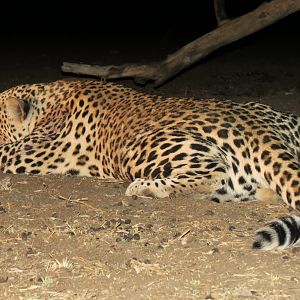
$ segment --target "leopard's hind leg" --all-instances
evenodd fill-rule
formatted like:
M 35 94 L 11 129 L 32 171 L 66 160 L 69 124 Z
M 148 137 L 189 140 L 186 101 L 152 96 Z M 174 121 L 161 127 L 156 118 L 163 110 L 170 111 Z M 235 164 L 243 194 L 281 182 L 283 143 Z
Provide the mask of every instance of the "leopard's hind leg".
M 169 150 L 167 159 L 164 153 L 157 151 L 158 155 L 155 161 L 151 161 L 151 165 L 150 176 L 137 178 L 129 185 L 126 191 L 126 196 L 150 196 L 156 198 L 163 198 L 182 193 L 187 193 L 196 192 L 209 195 L 220 189 L 225 185 L 227 173 L 227 168 L 224 156 L 221 150 L 214 144 L 199 137 L 193 137 L 189 136 L 178 138 L 176 146 L 180 151 L 174 152 Z M 139 169 L 135 168 L 135 172 L 142 174 L 149 166 L 145 164 Z M 158 148 L 162 146 L 158 144 Z
M 214 191 L 219 189 L 223 186 L 225 182 L 224 175 L 224 171 L 211 171 L 209 175 L 189 177 L 191 175 L 182 174 L 174 177 L 158 179 L 144 179 L 138 178 L 133 182 L 129 185 L 126 191 L 126 196 L 136 196 L 145 197 L 160 198 L 171 197 L 177 194 L 187 194 L 191 192 L 196 192 L 205 195 L 211 195 Z

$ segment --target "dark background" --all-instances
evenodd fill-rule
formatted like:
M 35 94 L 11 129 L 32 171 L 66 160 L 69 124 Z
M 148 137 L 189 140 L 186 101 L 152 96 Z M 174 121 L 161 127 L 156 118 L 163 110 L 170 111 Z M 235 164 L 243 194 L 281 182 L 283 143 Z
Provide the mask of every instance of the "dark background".
M 138 34 L 171 36 L 180 34 L 196 37 L 214 28 L 216 24 L 213 7 L 213 0 L 189 1 L 88 1 L 72 1 L 20 1 L 20 3 L 13 2 L 2 12 L 1 21 L 1 33 L 14 33 L 21 36 L 28 34 L 31 36 L 38 36 L 42 38 L 41 34 L 54 35 L 63 35 L 65 34 L 75 36 L 80 33 L 86 36 L 91 36 L 95 34 L 108 37 L 112 34 L 114 36 L 135 36 Z M 265 1 L 259 0 L 227 0 L 226 5 L 227 13 L 230 18 L 236 17 L 256 8 Z M 296 20 L 291 20 L 283 25 L 296 29 L 299 24 Z M 297 29 L 299 33 L 299 25 Z
M 203 0 L 199 1 L 113 1 L 32 1 L 12 2 L 2 9 L 0 24 L 1 43 L 0 52 L 0 88 L 4 89 L 16 84 L 49 81 L 72 77 L 74 75 L 61 73 L 60 68 L 63 61 L 88 63 L 104 65 L 109 64 L 120 64 L 130 62 L 147 62 L 162 59 L 185 44 L 216 28 L 216 23 L 212 0 Z M 294 96 L 288 110 L 299 109 L 299 102 L 296 98 L 300 85 L 300 13 L 298 12 L 252 35 L 216 51 L 154 92 L 169 95 L 232 98 L 242 101 L 252 99 L 265 101 L 272 104 L 273 100 L 269 96 L 287 93 Z M 234 18 L 258 7 L 264 1 L 256 0 L 226 0 L 226 6 L 229 17 Z M 151 84 L 143 87 L 148 92 L 153 92 Z M 283 102 L 275 102 L 275 106 L 286 108 Z M 131 80 L 122 82 L 135 87 Z

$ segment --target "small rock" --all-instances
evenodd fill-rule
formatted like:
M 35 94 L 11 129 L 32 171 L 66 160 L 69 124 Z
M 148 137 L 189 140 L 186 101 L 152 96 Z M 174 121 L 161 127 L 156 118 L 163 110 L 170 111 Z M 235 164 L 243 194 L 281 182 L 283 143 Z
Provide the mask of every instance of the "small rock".
M 140 235 L 136 233 L 136 234 L 133 235 L 133 240 L 140 240 Z
M 125 239 L 123 240 L 129 241 L 133 239 L 133 235 L 130 233 L 126 234 L 124 234 L 123 238 Z
M 147 224 L 146 227 L 147 229 L 152 230 L 153 228 L 153 224 Z
M 6 283 L 8 280 L 8 276 L 0 276 L 0 283 Z
M 213 231 L 221 231 L 222 229 L 220 227 L 214 226 L 210 229 Z
M 0 213 L 6 213 L 6 210 L 1 204 L 0 209 Z
M 103 227 L 101 226 L 91 226 L 90 229 L 90 231 L 95 232 L 97 232 L 103 230 Z
M 250 290 L 250 293 L 255 296 L 258 296 L 258 292 L 254 290 Z
M 210 253 L 212 254 L 216 254 L 220 252 L 218 248 L 216 247 L 215 247 L 211 249 Z
M 29 231 L 25 231 L 21 233 L 21 239 L 23 240 L 27 240 L 27 238 L 33 233 Z
M 204 215 L 211 216 L 215 214 L 214 211 L 209 210 L 204 213 L 206 214 Z
M 26 256 L 29 256 L 37 254 L 37 251 L 36 251 L 30 247 L 29 247 L 26 253 Z
M 232 231 L 236 229 L 237 228 L 233 225 L 229 225 L 228 227 L 229 231 Z
M 117 223 L 117 219 L 114 218 L 109 220 L 105 223 L 111 222 L 109 223 L 112 225 L 113 225 Z
M 51 216 L 53 218 L 57 218 L 58 216 L 57 212 L 53 212 Z
M 210 294 L 208 295 L 203 299 L 211 300 L 215 300 L 217 298 L 215 298 Z
M 254 217 L 257 217 L 259 215 L 255 212 L 253 211 L 248 214 Z

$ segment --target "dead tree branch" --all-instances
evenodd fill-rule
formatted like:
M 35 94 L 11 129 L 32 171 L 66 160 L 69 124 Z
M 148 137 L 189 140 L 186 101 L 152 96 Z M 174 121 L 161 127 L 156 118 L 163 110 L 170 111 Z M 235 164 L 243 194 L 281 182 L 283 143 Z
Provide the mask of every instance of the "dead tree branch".
M 148 64 L 127 64 L 116 66 L 113 65 L 103 66 L 80 64 L 64 62 L 62 66 L 62 71 L 71 73 L 94 76 L 108 79 L 125 78 L 134 78 L 135 82 L 144 83 L 150 81 L 154 81 L 155 86 L 159 86 L 169 79 L 196 62 L 202 59 L 215 50 L 223 46 L 238 40 L 268 26 L 285 17 L 299 10 L 300 10 L 300 0 L 275 0 L 263 4 L 256 9 L 242 16 L 227 22 L 221 26 L 199 38 L 184 46 L 177 51 L 167 56 L 165 60 Z
M 214 9 L 217 22 L 218 26 L 219 26 L 225 23 L 227 20 L 228 19 L 225 7 L 225 0 L 214 0 Z

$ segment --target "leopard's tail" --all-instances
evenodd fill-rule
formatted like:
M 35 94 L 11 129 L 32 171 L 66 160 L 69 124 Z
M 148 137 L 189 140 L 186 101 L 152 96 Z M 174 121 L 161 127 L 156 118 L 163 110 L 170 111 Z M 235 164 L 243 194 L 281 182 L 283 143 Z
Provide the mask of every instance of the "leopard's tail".
M 252 249 L 262 250 L 284 249 L 292 245 L 294 245 L 300 242 L 300 216 L 291 215 L 293 216 L 288 216 L 277 219 L 272 221 L 268 223 L 263 227 L 257 230 L 253 240 Z

